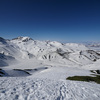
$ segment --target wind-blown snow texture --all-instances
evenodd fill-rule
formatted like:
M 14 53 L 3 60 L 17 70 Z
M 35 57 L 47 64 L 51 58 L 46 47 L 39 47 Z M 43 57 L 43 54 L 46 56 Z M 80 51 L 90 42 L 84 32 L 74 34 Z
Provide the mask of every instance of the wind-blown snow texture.
M 100 59 L 99 48 L 98 50 L 93 48 L 94 49 L 90 48 L 93 46 L 89 45 L 86 45 L 86 46 L 82 44 L 70 43 L 63 44 L 55 41 L 43 41 L 33 40 L 32 38 L 26 37 L 20 37 L 10 40 L 0 38 L 0 77 L 1 75 L 0 82 L 0 100 L 99 100 L 100 98 L 100 85 L 93 82 L 87 83 L 89 82 L 82 82 L 66 80 L 67 77 L 72 76 L 91 76 L 92 72 L 89 71 L 91 70 L 100 70 Z

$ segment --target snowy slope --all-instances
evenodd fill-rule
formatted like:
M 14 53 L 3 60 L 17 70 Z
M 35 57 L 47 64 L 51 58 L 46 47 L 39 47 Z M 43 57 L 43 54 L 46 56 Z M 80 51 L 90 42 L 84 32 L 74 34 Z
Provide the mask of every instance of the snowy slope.
M 63 44 L 56 41 L 42 41 L 34 40 L 28 37 L 19 37 L 17 38 L 16 38 L 10 41 L 12 43 L 13 43 L 18 46 L 19 50 L 20 49 L 22 53 L 22 58 L 34 58 L 34 57 L 38 60 L 42 60 L 44 62 L 57 63 L 65 65 L 65 64 L 67 65 L 72 63 L 81 65 L 83 64 L 87 64 L 90 63 L 97 57 L 98 60 L 97 54 L 94 52 L 95 53 L 90 55 L 93 57 L 87 57 L 91 54 L 90 53 L 89 51 L 86 55 L 80 52 L 87 52 L 89 50 L 85 45 L 73 43 L 69 43 Z M 93 55 L 95 55 L 94 59 L 93 56 Z
M 50 69 L 46 69 L 46 70 L 35 73 L 32 75 L 28 77 L 6 77 L 0 78 L 0 87 L 1 85 L 0 92 L 0 100 L 99 100 L 100 98 L 100 85 L 95 83 L 82 82 L 65 80 L 65 78 L 69 76 L 69 75 L 73 76 L 74 75 L 80 75 L 84 74 L 87 75 L 90 73 L 86 70 L 80 70 L 76 68 L 76 69 L 69 68 L 65 67 L 51 67 Z
M 32 38 L 28 37 L 19 37 L 11 40 L 7 40 L 2 38 L 0 38 L 0 66 L 13 66 L 12 64 L 18 63 L 20 64 L 24 62 L 25 62 L 27 66 L 27 61 L 35 62 L 35 61 L 39 62 L 43 65 L 48 65 L 52 66 L 59 65 L 68 66 L 68 65 L 72 66 L 76 65 L 80 67 L 81 66 L 88 65 L 86 64 L 91 64 L 95 62 L 99 59 L 100 59 L 100 54 L 97 52 L 93 50 L 88 49 L 85 45 L 82 44 L 70 43 L 63 44 L 59 42 L 55 41 L 43 41 L 33 40 Z
M 87 46 L 85 47 L 88 47 L 90 49 L 100 53 L 100 42 L 86 42 L 83 44 Z
M 83 44 L 69 43 L 63 44 L 59 42 L 55 41 L 43 41 L 33 40 L 32 38 L 28 37 L 20 37 L 10 40 L 0 38 L 0 87 L 0 100 L 99 100 L 100 98 L 100 85 L 96 83 L 92 82 L 82 82 L 66 80 L 67 77 L 72 76 L 94 76 L 92 75 L 93 73 L 89 70 L 100 70 L 100 54 L 96 50 L 92 50 L 88 48 L 84 45 Z
M 7 39 L 0 38 L 0 55 L 8 59 L 4 60 L 3 57 L 0 60 L 1 63 L 0 66 L 5 66 L 13 64 L 11 62 L 11 61 L 15 63 L 14 61 L 21 62 L 24 60 L 25 61 L 30 59 L 37 60 L 40 62 L 44 63 L 46 65 L 52 65 L 52 66 L 56 64 L 57 65 L 65 65 L 63 66 L 72 65 L 70 66 L 76 65 L 80 66 L 90 64 L 94 62 L 100 58 L 100 54 L 95 51 L 89 49 L 84 45 L 83 44 L 69 43 L 63 44 L 59 42 L 55 41 L 43 41 L 33 40 L 32 38 L 28 37 L 20 37 L 10 40 L 5 40 Z M 11 59 L 12 56 L 12 61 Z M 9 60 L 8 58 L 9 57 Z

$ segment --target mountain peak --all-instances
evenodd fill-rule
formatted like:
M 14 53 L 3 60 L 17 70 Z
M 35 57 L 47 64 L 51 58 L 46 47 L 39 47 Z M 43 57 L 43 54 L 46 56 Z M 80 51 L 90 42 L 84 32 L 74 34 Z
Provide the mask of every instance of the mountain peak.
M 34 40 L 32 38 L 28 37 L 18 37 L 11 40 L 16 40 L 24 42 L 26 42 L 30 40 Z

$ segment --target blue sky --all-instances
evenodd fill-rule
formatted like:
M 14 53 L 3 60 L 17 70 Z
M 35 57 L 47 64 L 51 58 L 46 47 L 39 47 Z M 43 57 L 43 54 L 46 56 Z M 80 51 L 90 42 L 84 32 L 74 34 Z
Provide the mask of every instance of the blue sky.
M 0 36 L 6 38 L 14 38 L 20 36 L 28 36 L 34 38 L 32 39 L 45 40 L 55 40 L 65 42 L 74 42 L 93 41 L 100 41 L 100 0 L 0 0 Z

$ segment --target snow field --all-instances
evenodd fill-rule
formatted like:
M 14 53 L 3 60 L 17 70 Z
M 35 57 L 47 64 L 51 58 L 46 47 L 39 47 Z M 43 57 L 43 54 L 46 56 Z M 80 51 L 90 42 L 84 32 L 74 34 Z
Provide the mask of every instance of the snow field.
M 100 70 L 100 54 L 98 54 L 96 50 L 91 50 L 84 45 L 80 44 L 72 43 L 68 43 L 64 44 L 54 41 L 42 41 L 34 40 L 28 37 L 19 37 L 12 40 L 8 40 L 1 38 L 0 39 L 0 77 L 1 75 L 0 79 L 0 100 L 100 100 L 100 85 L 96 83 L 92 82 L 86 82 L 74 81 L 66 80 L 67 77 L 72 76 L 91 76 L 92 72 L 89 71 L 92 70 Z
M 100 100 L 100 85 L 93 83 L 82 82 L 63 80 L 59 80 L 57 81 L 45 78 L 46 79 L 32 78 L 33 77 L 29 78 L 17 78 L 13 77 L 15 78 L 8 78 L 10 79 L 5 78 L 1 78 L 0 81 L 0 87 L 1 85 L 0 92 L 0 100 Z

